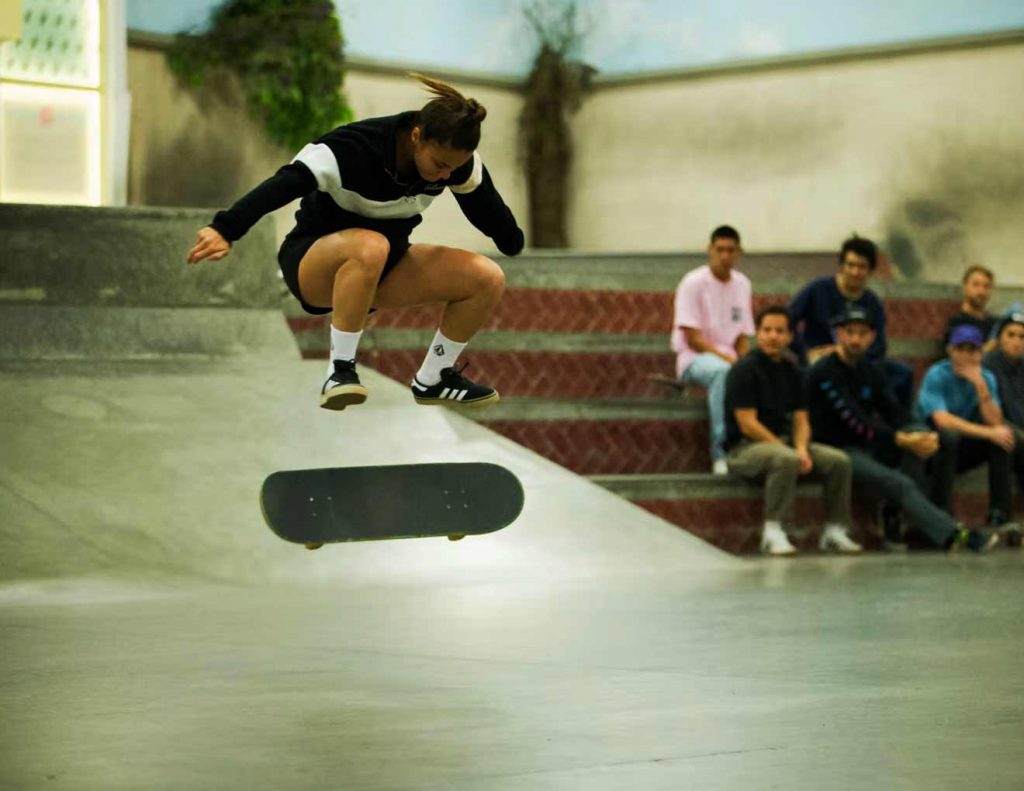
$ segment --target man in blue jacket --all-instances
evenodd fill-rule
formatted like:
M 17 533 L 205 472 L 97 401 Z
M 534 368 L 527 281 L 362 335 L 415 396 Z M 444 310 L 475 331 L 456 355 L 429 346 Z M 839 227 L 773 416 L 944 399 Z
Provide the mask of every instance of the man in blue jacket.
M 794 298 L 788 307 L 794 328 L 794 350 L 812 364 L 818 359 L 836 350 L 837 346 L 831 319 L 841 313 L 849 303 L 865 310 L 870 316 L 876 337 L 865 354 L 866 360 L 880 369 L 891 392 L 899 403 L 909 410 L 912 401 L 913 370 L 904 363 L 887 357 L 886 316 L 882 302 L 874 291 L 867 287 L 868 279 L 877 266 L 877 247 L 870 239 L 854 236 L 843 242 L 838 255 L 838 272 L 833 276 L 825 276 L 812 280 Z

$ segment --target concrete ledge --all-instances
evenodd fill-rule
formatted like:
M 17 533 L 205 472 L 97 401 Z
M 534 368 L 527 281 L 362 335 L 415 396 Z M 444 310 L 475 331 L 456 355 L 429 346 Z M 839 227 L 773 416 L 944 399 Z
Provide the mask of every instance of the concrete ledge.
M 528 251 L 514 258 L 496 258 L 506 275 L 507 287 L 514 288 L 574 289 L 579 288 L 632 291 L 673 291 L 685 273 L 707 263 L 706 254 L 677 252 L 655 253 L 592 253 L 576 251 Z M 754 283 L 758 290 L 765 291 L 761 284 L 796 281 L 802 283 L 816 276 L 834 271 L 834 253 L 746 253 L 739 267 Z
M 718 476 L 705 473 L 685 473 L 681 474 L 635 475 L 589 475 L 588 479 L 604 488 L 630 500 L 661 500 L 714 499 L 730 500 L 759 499 L 763 496 L 763 486 L 731 476 Z M 983 492 L 987 490 L 987 474 L 985 468 L 981 467 L 957 478 L 957 491 Z M 798 497 L 821 497 L 821 484 L 808 482 L 798 485 Z
M 198 229 L 210 223 L 214 210 L 194 209 L 123 208 L 0 204 L 0 294 L 10 301 L 29 301 L 63 305 L 92 305 L 278 307 L 283 289 L 276 262 L 276 247 L 270 222 L 262 221 L 234 245 L 230 256 L 225 261 L 188 266 L 184 260 Z
M 540 349 L 557 352 L 570 352 L 660 354 L 671 353 L 668 334 L 653 335 L 642 334 L 574 333 L 533 331 L 506 331 L 485 329 L 473 338 L 471 348 L 477 350 L 530 351 Z M 360 348 L 371 349 L 425 349 L 434 335 L 434 330 L 388 329 L 372 329 L 366 331 L 360 343 Z M 323 342 L 318 332 L 315 340 Z
M 681 398 L 671 399 L 602 400 L 598 401 L 572 400 L 560 401 L 545 399 L 517 398 L 501 398 L 497 405 L 468 416 L 481 423 L 510 420 L 534 421 L 605 420 L 610 421 L 637 420 L 698 421 L 707 422 L 707 411 L 703 404 Z
M 602 253 L 579 251 L 527 251 L 514 258 L 496 257 L 505 273 L 508 288 L 587 289 L 637 291 L 674 291 L 684 274 L 706 263 L 706 254 L 691 252 L 638 253 Z M 835 273 L 835 254 L 831 252 L 747 252 L 740 261 L 739 269 L 750 278 L 757 294 L 794 294 L 812 278 Z M 960 285 L 956 283 L 896 280 L 887 280 L 880 277 L 871 280 L 870 287 L 883 297 L 917 299 L 960 299 Z M 994 297 L 997 307 L 1024 298 L 1024 282 L 1015 284 L 999 284 Z
M 283 317 L 277 310 L 252 310 L 217 308 L 137 308 L 0 305 L 0 360 L 103 359 L 129 359 L 159 357 L 228 356 L 258 351 L 274 355 L 278 358 L 299 357 L 294 340 Z

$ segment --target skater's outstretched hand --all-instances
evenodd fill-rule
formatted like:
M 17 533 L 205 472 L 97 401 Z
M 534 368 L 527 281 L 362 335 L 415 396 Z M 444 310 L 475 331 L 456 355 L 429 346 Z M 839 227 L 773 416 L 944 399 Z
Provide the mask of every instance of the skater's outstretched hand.
M 208 226 L 203 228 L 198 232 L 195 243 L 189 252 L 186 262 L 193 264 L 205 260 L 216 261 L 222 259 L 230 252 L 231 245 L 218 231 Z

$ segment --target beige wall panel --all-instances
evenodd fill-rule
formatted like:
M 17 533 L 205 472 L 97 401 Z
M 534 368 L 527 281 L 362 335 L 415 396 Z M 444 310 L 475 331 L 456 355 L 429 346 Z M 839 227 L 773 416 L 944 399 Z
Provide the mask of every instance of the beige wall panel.
M 598 250 L 665 250 L 701 248 L 712 226 L 726 221 L 739 227 L 749 250 L 830 250 L 853 229 L 891 246 L 906 275 L 945 279 L 957 276 L 965 261 L 984 260 L 1005 277 L 1023 282 L 1024 225 L 1018 214 L 1024 195 L 1024 110 L 1024 44 L 763 71 L 602 87 L 590 96 L 573 122 L 578 146 L 569 229 L 575 248 Z

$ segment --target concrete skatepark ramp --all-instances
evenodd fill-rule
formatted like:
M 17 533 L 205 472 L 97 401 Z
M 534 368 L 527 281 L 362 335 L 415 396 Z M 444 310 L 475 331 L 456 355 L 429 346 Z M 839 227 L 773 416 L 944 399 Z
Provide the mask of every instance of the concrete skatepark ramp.
M 301 361 L 281 315 L 265 310 L 257 317 L 236 317 L 239 322 L 259 325 L 260 348 L 222 358 L 60 359 L 56 353 L 43 362 L 7 361 L 0 387 L 4 457 L 0 473 L 4 552 L 0 567 L 6 579 L 73 574 L 150 572 L 181 573 L 248 581 L 284 576 L 328 575 L 360 584 L 415 580 L 588 574 L 624 570 L 728 565 L 735 562 L 691 536 L 449 410 L 415 406 L 407 389 L 368 370 L 363 376 L 372 393 L 368 404 L 336 414 L 317 408 L 316 397 L 325 365 Z M 328 548 L 314 555 L 275 539 L 263 525 L 256 494 L 264 477 L 277 469 L 424 462 L 431 461 L 489 461 L 507 466 L 520 477 L 528 494 L 523 515 L 512 527 L 485 540 L 400 542 Z

